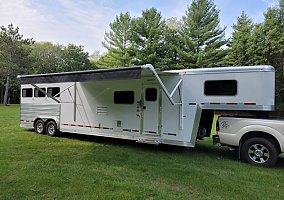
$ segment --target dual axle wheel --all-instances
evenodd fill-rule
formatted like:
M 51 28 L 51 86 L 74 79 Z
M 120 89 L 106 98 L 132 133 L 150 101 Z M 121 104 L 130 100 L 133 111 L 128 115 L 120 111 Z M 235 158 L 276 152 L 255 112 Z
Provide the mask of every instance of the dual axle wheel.
M 40 120 L 37 120 L 34 126 L 36 134 L 37 133 L 43 134 L 45 133 L 50 136 L 55 136 L 57 132 L 57 127 L 56 123 L 52 120 L 47 122 L 46 124 L 43 120 L 39 119 Z

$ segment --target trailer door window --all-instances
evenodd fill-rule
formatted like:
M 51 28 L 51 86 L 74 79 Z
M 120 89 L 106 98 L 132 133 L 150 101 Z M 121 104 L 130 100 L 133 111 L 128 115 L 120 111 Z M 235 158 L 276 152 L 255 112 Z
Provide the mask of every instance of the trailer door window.
M 32 97 L 33 90 L 31 89 L 33 88 L 25 88 L 23 89 L 22 90 L 22 97 Z
M 36 88 L 34 90 L 34 97 L 45 97 L 45 93 L 42 92 Z M 40 88 L 41 90 L 46 91 L 46 88 Z
M 133 104 L 134 102 L 134 91 L 115 91 L 114 94 L 114 103 L 117 104 Z
M 55 97 L 60 97 L 60 93 L 59 95 L 60 91 L 60 88 L 58 87 L 50 87 L 48 88 L 47 89 L 47 93 L 51 96 L 53 96 L 58 95 Z
M 215 80 L 213 81 L 205 81 L 204 88 L 204 94 L 210 96 L 235 96 L 237 93 L 237 81 L 235 80 Z
M 157 88 L 146 88 L 145 93 L 145 100 L 148 101 L 156 101 L 157 99 Z

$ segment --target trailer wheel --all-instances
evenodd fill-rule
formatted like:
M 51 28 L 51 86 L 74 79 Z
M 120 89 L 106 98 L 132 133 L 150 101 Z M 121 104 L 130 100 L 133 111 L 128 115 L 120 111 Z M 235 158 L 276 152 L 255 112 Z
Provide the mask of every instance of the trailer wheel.
M 45 124 L 43 120 L 40 119 L 36 121 L 34 126 L 35 132 L 41 134 L 45 133 Z
M 251 138 L 245 141 L 241 149 L 241 155 L 242 159 L 247 162 L 253 164 L 260 166 L 269 167 L 275 165 L 278 159 L 278 154 L 276 146 L 270 141 L 264 138 L 256 137 L 255 138 Z
M 46 126 L 46 131 L 47 135 L 52 136 L 52 137 L 56 135 L 57 131 L 57 126 L 55 122 L 53 121 L 49 121 Z

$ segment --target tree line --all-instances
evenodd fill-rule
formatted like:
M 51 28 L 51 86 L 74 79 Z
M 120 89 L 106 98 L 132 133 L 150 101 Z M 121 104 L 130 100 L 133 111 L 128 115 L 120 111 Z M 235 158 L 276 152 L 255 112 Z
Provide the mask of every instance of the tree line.
M 181 20 L 174 18 L 164 19 L 159 11 L 154 8 L 143 10 L 140 17 L 132 17 L 128 12 L 117 15 L 114 21 L 110 23 L 110 30 L 106 32 L 102 44 L 108 52 L 103 55 L 96 52 L 91 55 L 84 51 L 83 47 L 72 44 L 65 46 L 48 42 L 36 42 L 32 39 L 25 39 L 12 24 L 7 27 L 1 26 L 0 35 L 0 76 L 1 102 L 7 101 L 8 97 L 18 97 L 19 90 L 16 75 L 23 74 L 46 73 L 68 71 L 138 65 L 150 63 L 156 68 L 161 70 L 204 67 L 260 65 L 266 64 L 273 65 L 276 70 L 276 100 L 279 110 L 284 110 L 284 33 L 284 0 L 279 0 L 279 5 L 268 9 L 264 14 L 264 22 L 255 24 L 247 14 L 242 12 L 233 25 L 233 32 L 231 38 L 225 39 L 225 27 L 220 26 L 219 11 L 212 0 L 193 0 L 186 10 Z M 6 90 L 8 85 L 12 86 L 10 92 Z

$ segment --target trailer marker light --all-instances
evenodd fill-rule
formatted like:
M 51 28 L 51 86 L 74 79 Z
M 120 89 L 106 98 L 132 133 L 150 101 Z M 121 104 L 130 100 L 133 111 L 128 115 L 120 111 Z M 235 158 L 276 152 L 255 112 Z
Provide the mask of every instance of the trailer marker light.
M 228 103 L 226 104 L 228 105 L 238 105 L 238 103 L 230 102 Z
M 256 105 L 256 103 L 255 103 L 249 102 L 251 103 L 244 103 L 244 105 Z

